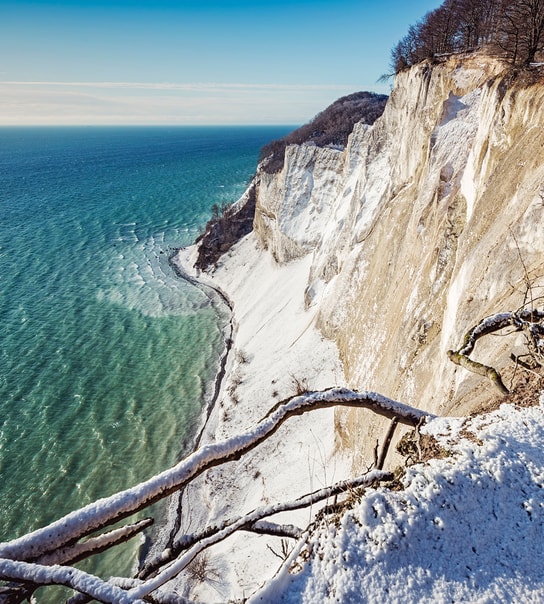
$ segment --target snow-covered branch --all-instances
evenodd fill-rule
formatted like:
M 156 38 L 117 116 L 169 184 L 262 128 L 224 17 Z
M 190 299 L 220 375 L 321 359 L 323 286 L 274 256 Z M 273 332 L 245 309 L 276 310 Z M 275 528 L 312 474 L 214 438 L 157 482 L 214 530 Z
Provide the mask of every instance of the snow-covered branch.
M 503 312 L 487 317 L 474 326 L 465 334 L 461 348 L 457 352 L 462 355 L 468 357 L 473 351 L 477 341 L 484 336 L 498 331 L 502 329 L 513 325 L 514 319 L 514 313 L 510 312 Z
M 210 526 L 203 530 L 197 533 L 189 534 L 184 535 L 176 540 L 174 545 L 164 550 L 162 553 L 151 560 L 142 568 L 138 575 L 140 578 L 145 579 L 151 576 L 161 567 L 172 561 L 177 555 L 193 546 L 200 541 L 222 530 L 240 518 L 226 520 L 219 524 Z M 298 539 L 304 533 L 302 529 L 293 525 L 279 524 L 267 521 L 256 521 L 240 527 L 240 530 L 257 534 Z
M 541 323 L 544 319 L 544 311 L 523 309 L 518 311 L 499 313 L 485 318 L 467 332 L 464 337 L 462 346 L 457 351 L 451 350 L 447 351 L 448 358 L 454 363 L 490 380 L 497 389 L 503 394 L 507 394 L 508 390 L 504 384 L 500 373 L 494 368 L 470 359 L 472 353 L 478 340 L 486 335 L 497 332 L 507 327 L 511 327 L 516 331 L 523 331 L 526 335 L 528 348 L 531 353 L 537 356 L 544 352 L 544 331 Z
M 269 535 L 279 537 L 283 537 L 295 539 L 299 539 L 303 533 L 302 529 L 293 525 L 279 524 L 267 521 L 261 521 L 257 522 L 254 522 L 251 526 L 244 530 L 258 534 L 265 535 Z
M 209 544 L 195 552 L 191 559 L 197 555 L 201 550 L 227 537 L 235 531 L 241 530 L 294 538 L 299 538 L 303 531 L 299 528 L 288 525 L 279 525 L 268 522 L 262 522 L 262 519 L 280 512 L 291 511 L 304 508 L 344 492 L 381 480 L 387 480 L 392 478 L 391 474 L 379 471 L 375 471 L 364 475 L 339 482 L 333 485 L 303 496 L 291 502 L 273 504 L 256 509 L 245 516 L 227 519 L 220 524 L 208 527 L 199 533 L 184 536 L 176 541 L 173 546 L 148 563 L 138 575 L 146 579 L 186 550 L 192 551 L 203 543 Z M 217 535 L 222 535 L 219 539 L 215 540 Z
M 330 487 L 324 488 L 290 502 L 274 504 L 260 507 L 246 515 L 233 520 L 226 521 L 223 526 L 213 533 L 199 540 L 187 551 L 181 555 L 157 575 L 129 591 L 130 596 L 143 597 L 155 590 L 178 574 L 202 551 L 210 546 L 223 540 L 235 532 L 253 524 L 263 518 L 282 512 L 304 508 L 340 493 L 363 486 L 367 486 L 381 480 L 392 480 L 392 474 L 378 470 L 374 470 L 362 476 L 349 480 L 341 481 Z
M 35 560 L 45 554 L 70 544 L 76 543 L 80 538 L 143 509 L 174 492 L 208 469 L 239 458 L 275 433 L 288 418 L 314 410 L 337 406 L 347 406 L 370 409 L 376 413 L 391 418 L 398 417 L 400 422 L 414 426 L 423 418 L 430 414 L 398 402 L 373 392 L 358 392 L 342 388 L 336 388 L 324 391 L 305 393 L 282 402 L 254 427 L 239 435 L 223 441 L 203 446 L 171 468 L 133 487 L 106 498 L 101 499 L 67 515 L 45 527 L 32 532 L 22 537 L 0 544 L 0 557 L 20 560 Z
M 143 600 L 128 595 L 126 591 L 116 586 L 102 580 L 97 577 L 72 567 L 55 565 L 49 566 L 0 558 L 0 579 L 10 581 L 30 582 L 34 584 L 45 585 L 63 585 L 89 596 L 99 602 L 110 604 L 145 604 Z
M 72 564 L 91 556 L 102 552 L 114 546 L 125 542 L 140 533 L 153 524 L 153 519 L 148 518 L 133 524 L 130 524 L 89 539 L 84 542 L 61 548 L 40 557 L 37 562 L 44 565 L 63 564 Z

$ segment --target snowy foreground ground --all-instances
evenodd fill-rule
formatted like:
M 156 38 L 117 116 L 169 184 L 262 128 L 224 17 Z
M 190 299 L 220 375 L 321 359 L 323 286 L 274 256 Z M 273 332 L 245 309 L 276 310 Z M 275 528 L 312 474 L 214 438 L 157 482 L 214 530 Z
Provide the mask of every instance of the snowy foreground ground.
M 408 468 L 398 492 L 383 488 L 369 489 L 356 505 L 341 517 L 324 523 L 312 535 L 305 549 L 312 553 L 294 575 L 283 569 L 273 581 L 249 601 L 273 603 L 354 602 L 544 602 L 544 413 L 544 394 L 540 395 L 540 406 L 525 408 L 503 405 L 495 412 L 469 419 L 434 419 L 422 431 L 435 437 L 449 455 Z
M 307 538 L 296 545 L 283 567 L 263 541 L 268 538 L 242 534 L 214 547 L 213 558 L 229 561 L 217 584 L 182 591 L 192 602 L 246 601 L 256 603 L 477 602 L 544 602 L 544 449 L 544 393 L 538 406 L 520 408 L 504 405 L 495 412 L 467 419 L 435 418 L 421 430 L 437 439 L 443 455 L 406 468 L 397 490 L 369 487 L 363 496 L 357 493 L 354 506 L 342 514 L 327 516 Z M 212 280 L 233 299 L 237 326 L 227 376 L 241 374 L 236 393 L 241 402 L 234 406 L 225 395 L 210 417 L 205 435 L 209 443 L 232 435 L 261 418 L 273 402 L 291 394 L 290 375 L 309 377 L 311 390 L 342 385 L 343 377 L 334 348 L 322 338 L 313 325 L 313 309 L 304 310 L 302 302 L 308 267 L 306 259 L 283 268 L 281 281 L 276 278 L 277 269 L 250 237 L 239 245 L 236 254 L 228 255 Z M 322 412 L 286 424 L 277 440 L 262 446 L 256 455 L 236 468 L 209 474 L 199 490 L 208 495 L 192 508 L 202 510 L 203 522 L 214 521 L 225 514 L 251 510 L 265 502 L 289 500 L 349 475 L 351 462 L 335 451 L 332 413 Z M 303 516 L 275 519 L 305 527 L 311 519 Z M 246 364 L 235 360 L 239 350 L 251 361 Z M 278 541 L 268 543 L 276 552 L 281 551 Z M 318 452 L 311 452 L 312 441 L 318 442 Z M 181 259 L 184 266 L 190 265 L 189 258 Z

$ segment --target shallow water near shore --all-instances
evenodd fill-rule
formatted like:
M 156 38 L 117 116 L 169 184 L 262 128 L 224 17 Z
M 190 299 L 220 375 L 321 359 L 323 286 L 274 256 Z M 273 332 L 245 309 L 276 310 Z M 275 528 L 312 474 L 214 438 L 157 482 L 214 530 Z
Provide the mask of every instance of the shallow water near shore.
M 141 481 L 175 462 L 196 431 L 206 392 L 213 380 L 223 346 L 221 321 L 204 294 L 175 275 L 167 259 L 174 248 L 191 243 L 210 215 L 212 205 L 234 201 L 242 193 L 254 171 L 260 146 L 288 132 L 288 128 L 0 128 L 0 333 L 2 338 L 0 376 L 0 540 L 7 540 L 42 525 L 90 501 Z M 110 573 L 127 573 L 128 556 L 117 556 L 117 568 L 107 568 Z

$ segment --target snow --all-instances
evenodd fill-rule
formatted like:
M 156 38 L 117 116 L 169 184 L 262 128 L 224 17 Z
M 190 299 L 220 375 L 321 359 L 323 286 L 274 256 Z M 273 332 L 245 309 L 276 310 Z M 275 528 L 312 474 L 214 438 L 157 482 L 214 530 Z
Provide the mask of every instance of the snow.
M 438 603 L 445 602 L 539 602 L 544 589 L 544 570 L 542 563 L 544 552 L 544 452 L 541 445 L 544 434 L 544 396 L 540 396 L 540 406 L 525 409 L 503 404 L 496 412 L 468 419 L 442 418 L 431 420 L 421 431 L 435 437 L 449 456 L 409 467 L 402 481 L 404 489 L 393 492 L 384 487 L 368 489 L 359 502 L 335 523 L 329 518 L 311 535 L 306 548 L 312 555 L 297 574 L 290 574 L 285 566 L 276 578 L 250 599 L 251 603 L 368 602 Z
M 199 552 L 240 530 L 258 521 L 262 518 L 285 511 L 306 507 L 320 498 L 331 497 L 333 488 L 325 488 L 292 502 L 281 504 L 274 504 L 270 506 L 262 506 L 241 517 L 234 519 L 214 534 L 202 537 L 196 544 L 181 555 L 171 564 L 153 578 L 131 589 L 129 593 L 133 597 L 145 596 L 164 584 L 168 580 L 173 578 L 189 564 Z M 349 485 L 343 482 L 338 485 L 337 491 L 341 492 L 349 487 L 365 486 L 386 476 L 385 472 L 375 470 L 362 477 L 357 481 Z
M 473 148 L 470 149 L 467 160 L 467 164 L 461 179 L 461 192 L 465 198 L 467 204 L 466 215 L 466 222 L 468 223 L 472 216 L 476 199 L 477 189 L 476 191 L 475 180 L 474 161 L 475 161 Z
M 259 244 L 251 233 L 223 257 L 213 274 L 199 274 L 199 279 L 221 289 L 232 302 L 235 325 L 232 350 L 226 369 L 226 380 L 204 431 L 204 442 L 210 443 L 233 436 L 256 424 L 279 402 L 295 394 L 299 385 L 311 391 L 345 385 L 344 376 L 335 345 L 324 339 L 315 326 L 316 307 L 305 308 L 305 291 L 312 261 L 311 254 L 280 267 Z M 210 471 L 189 490 L 186 506 L 191 512 L 191 526 L 203 526 L 246 513 L 262 505 L 291 500 L 350 476 L 351 461 L 335 453 L 334 409 L 318 409 L 307 415 L 291 419 L 271 438 L 236 463 Z M 181 585 L 177 590 L 194 600 L 204 602 L 242 598 L 256 590 L 264 580 L 273 576 L 281 562 L 267 546 L 279 551 L 280 538 L 242 533 L 217 544 L 209 551 L 222 570 L 221 586 L 197 586 Z M 314 505 L 311 510 L 283 513 L 272 521 L 305 528 L 317 510 Z M 187 248 L 178 254 L 177 260 L 187 272 L 191 270 L 194 248 Z
M 466 284 L 469 280 L 472 269 L 471 264 L 467 262 L 461 266 L 458 272 L 451 282 L 447 295 L 447 303 L 444 313 L 441 333 L 440 348 L 442 354 L 445 358 L 447 349 L 457 347 L 455 340 L 458 336 L 458 323 L 457 314 L 462 298 L 466 291 Z
M 44 585 L 57 584 L 71 587 L 94 598 L 98 601 L 113 604 L 144 604 L 144 601 L 133 597 L 126 593 L 122 588 L 109 584 L 94 576 L 75 568 L 57 565 L 47 566 L 0 558 L 0 578 L 34 582 L 40 583 Z
M 236 585 L 243 586 L 242 598 L 253 592 L 249 602 L 275 603 L 324 602 L 485 602 L 534 601 L 544 588 L 544 573 L 539 562 L 544 554 L 544 454 L 538 445 L 544 435 L 544 394 L 539 407 L 518 409 L 504 405 L 492 414 L 474 418 L 433 418 L 422 430 L 436 438 L 449 456 L 406 468 L 402 490 L 394 492 L 385 487 L 369 488 L 359 502 L 335 521 L 329 517 L 296 543 L 286 563 L 278 570 L 278 560 L 268 556 L 262 542 L 279 549 L 271 537 L 235 536 L 215 546 L 216 555 L 229 560 L 230 568 L 221 598 L 241 597 Z M 242 350 L 251 363 L 242 369 L 232 356 L 230 371 L 244 370 L 239 402 L 229 421 L 212 417 L 206 437 L 212 440 L 251 422 L 268 409 L 272 397 L 271 383 L 284 394 L 287 374 L 294 369 L 310 379 L 312 388 L 327 388 L 341 376 L 332 349 L 327 363 L 317 357 L 327 345 L 313 326 L 315 308 L 304 309 L 302 299 L 312 259 L 308 257 L 279 267 L 250 235 L 224 260 L 212 280 L 233 298 L 237 326 L 234 348 Z M 293 427 L 286 424 L 279 449 L 276 442 L 266 443 L 250 462 L 229 478 L 238 486 L 234 494 L 222 493 L 221 504 L 209 504 L 208 521 L 277 501 L 287 501 L 350 473 L 344 459 L 331 457 L 334 450 L 333 417 L 327 414 L 317 421 L 309 415 Z M 308 456 L 307 472 L 280 471 L 293 467 L 293 452 Z M 189 594 L 197 601 L 218 601 L 218 594 L 202 588 Z M 309 521 L 307 514 L 273 520 L 292 523 L 304 529 Z M 225 478 L 222 473 L 208 484 L 210 498 Z M 262 481 L 248 477 L 248 468 L 258 468 Z M 447 307 L 453 311 L 449 322 L 453 324 L 457 301 L 451 298 Z M 320 444 L 309 453 L 312 437 Z M 452 331 L 446 320 L 446 343 Z M 288 572 L 293 565 L 299 573 Z

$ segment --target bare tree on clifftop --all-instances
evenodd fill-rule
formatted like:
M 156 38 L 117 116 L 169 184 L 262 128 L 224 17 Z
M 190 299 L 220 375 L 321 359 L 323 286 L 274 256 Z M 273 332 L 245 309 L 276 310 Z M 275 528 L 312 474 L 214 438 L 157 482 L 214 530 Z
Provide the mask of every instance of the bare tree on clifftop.
M 428 13 L 414 25 L 410 26 L 408 32 L 392 50 L 392 66 L 395 72 L 427 59 L 434 59 L 447 54 L 485 49 L 490 53 L 498 53 L 515 64 L 532 64 L 544 47 L 544 0 L 446 0 L 440 7 Z

